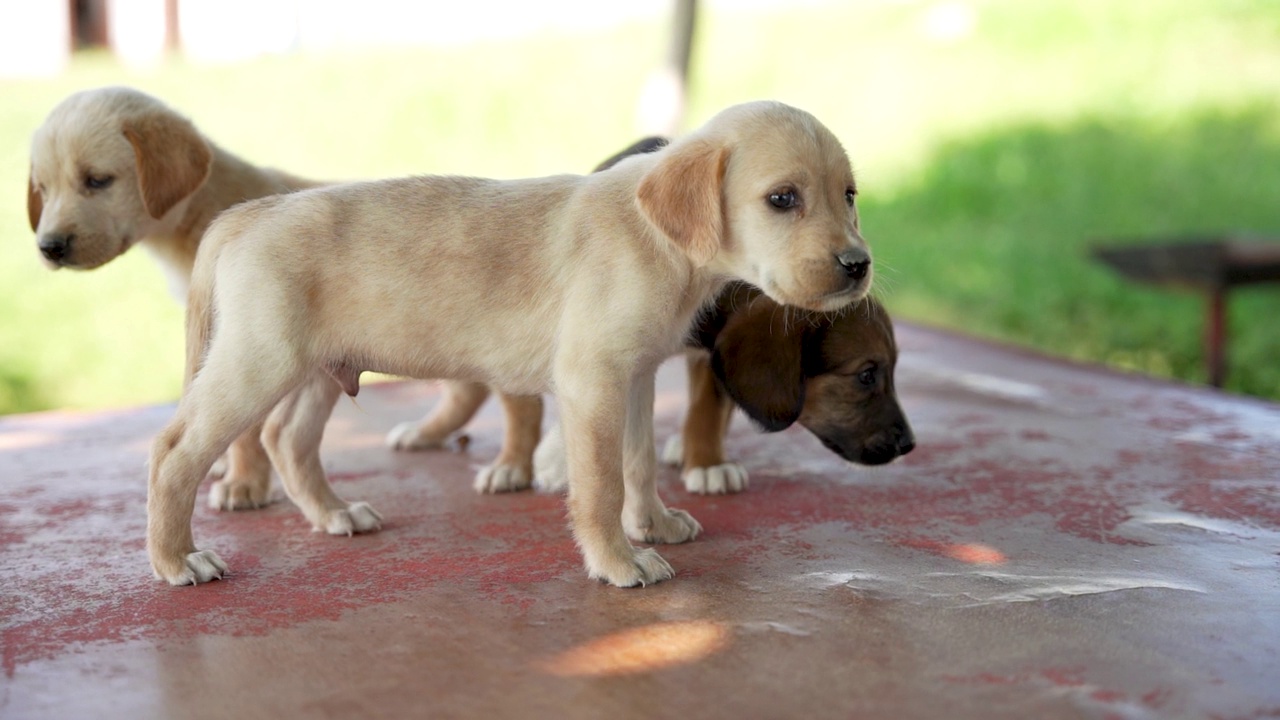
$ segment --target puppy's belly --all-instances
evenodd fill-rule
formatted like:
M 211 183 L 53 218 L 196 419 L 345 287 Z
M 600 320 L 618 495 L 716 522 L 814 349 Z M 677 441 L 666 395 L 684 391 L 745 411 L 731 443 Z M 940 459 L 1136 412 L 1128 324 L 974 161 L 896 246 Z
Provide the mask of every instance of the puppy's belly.
M 348 363 L 360 369 L 422 379 L 452 379 L 485 382 L 502 391 L 515 394 L 534 394 L 550 391 L 554 353 L 553 332 L 548 330 L 539 337 L 530 337 L 524 332 L 502 332 L 507 328 L 501 324 L 495 330 L 484 323 L 476 323 L 465 329 L 438 328 L 435 332 L 387 332 L 383 334 L 366 333 L 364 341 L 328 362 Z

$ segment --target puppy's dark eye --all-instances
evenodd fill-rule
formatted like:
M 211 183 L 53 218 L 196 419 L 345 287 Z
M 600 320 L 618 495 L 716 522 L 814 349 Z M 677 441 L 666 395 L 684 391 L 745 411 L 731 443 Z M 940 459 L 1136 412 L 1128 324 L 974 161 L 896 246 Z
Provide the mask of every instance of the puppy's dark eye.
M 771 193 L 768 198 L 769 203 L 775 208 L 782 210 L 786 210 L 791 209 L 797 206 L 799 201 L 794 189 L 787 188 Z
M 84 184 L 87 189 L 94 190 L 101 190 L 110 186 L 114 182 L 114 177 L 109 175 L 87 175 L 84 180 Z
M 847 204 L 852 208 L 855 202 L 856 190 L 851 187 L 845 190 L 845 199 Z
M 869 388 L 874 386 L 876 382 L 876 376 L 875 367 L 873 366 L 862 370 L 856 375 L 857 382 L 864 387 Z

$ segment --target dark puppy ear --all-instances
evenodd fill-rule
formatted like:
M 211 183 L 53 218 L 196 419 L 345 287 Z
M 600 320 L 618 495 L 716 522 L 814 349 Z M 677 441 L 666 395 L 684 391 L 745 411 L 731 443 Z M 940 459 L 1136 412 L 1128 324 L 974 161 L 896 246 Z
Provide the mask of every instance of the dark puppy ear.
M 609 169 L 625 158 L 635 155 L 651 153 L 666 146 L 669 141 L 665 138 L 658 136 L 650 136 L 638 141 L 625 149 L 607 159 L 594 168 L 592 172 L 599 172 Z
M 711 356 L 712 370 L 734 402 L 742 408 L 749 418 L 770 433 L 786 429 L 800 417 L 804 405 L 805 387 L 802 364 L 803 348 L 808 325 L 804 317 L 796 317 L 796 311 L 784 307 L 760 295 L 747 306 L 733 310 L 725 326 L 716 339 Z
M 30 173 L 28 181 L 27 212 L 30 225 L 33 232 L 37 231 L 43 208 L 42 198 L 35 184 L 34 175 Z
M 209 145 L 190 122 L 181 117 L 158 113 L 127 121 L 122 132 L 134 148 L 140 188 L 145 207 L 152 217 L 158 219 L 164 216 L 173 206 L 199 189 L 210 173 L 213 155 Z

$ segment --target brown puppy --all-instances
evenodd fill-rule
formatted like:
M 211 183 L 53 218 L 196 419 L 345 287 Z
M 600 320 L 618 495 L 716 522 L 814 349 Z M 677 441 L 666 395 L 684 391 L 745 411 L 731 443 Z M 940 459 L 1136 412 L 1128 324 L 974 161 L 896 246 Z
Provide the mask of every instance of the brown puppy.
M 253 166 L 212 143 L 189 121 L 152 96 L 126 87 L 109 87 L 74 93 L 55 107 L 33 135 L 27 203 L 29 219 L 41 255 L 51 268 L 93 269 L 102 266 L 139 243 L 152 252 L 165 270 L 174 296 L 185 302 L 198 247 L 211 221 L 226 208 L 246 200 L 312 187 L 320 184 L 272 169 Z M 271 467 L 255 426 L 230 448 L 225 477 L 210 490 L 210 505 L 220 509 L 254 508 L 267 502 Z
M 777 305 L 757 289 L 737 282 L 721 292 L 714 308 L 697 322 L 690 343 L 699 349 L 688 352 L 690 404 L 682 432 L 664 450 L 664 460 L 682 466 L 686 490 L 697 493 L 723 493 L 744 490 L 748 475 L 740 465 L 726 461 L 722 443 L 735 405 L 764 430 L 775 433 L 799 421 L 829 449 L 849 461 L 865 465 L 883 465 L 914 449 L 914 437 L 894 391 L 894 373 L 897 355 L 891 320 L 880 303 L 870 296 L 846 310 L 833 313 L 815 313 Z

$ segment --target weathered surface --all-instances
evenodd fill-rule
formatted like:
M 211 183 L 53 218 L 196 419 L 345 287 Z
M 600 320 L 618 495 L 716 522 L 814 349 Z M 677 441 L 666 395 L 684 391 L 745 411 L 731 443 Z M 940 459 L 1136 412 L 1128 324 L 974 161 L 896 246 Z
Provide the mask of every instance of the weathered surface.
M 692 511 L 706 530 L 691 544 L 659 548 L 677 570 L 676 579 L 643 590 L 619 590 L 587 580 L 567 530 L 562 498 L 539 495 L 479 496 L 470 489 L 474 469 L 494 456 L 501 429 L 493 407 L 472 427 L 467 452 L 393 453 L 381 444 L 386 429 L 425 410 L 436 398 L 427 384 L 368 385 L 358 402 L 341 402 L 325 444 L 326 463 L 341 495 L 371 502 L 386 518 L 382 533 L 347 538 L 314 533 L 286 500 L 259 511 L 220 513 L 197 506 L 196 539 L 231 564 L 229 578 L 194 588 L 172 588 L 152 579 L 143 548 L 146 453 L 172 407 L 89 414 L 58 413 L 0 418 L 0 716 L 5 718 L 510 717 L 881 717 L 885 718 L 1276 717 L 1280 706 L 1280 406 L 1099 371 L 907 325 L 898 384 L 920 446 L 900 463 L 873 471 L 848 467 L 800 429 L 762 437 L 738 419 L 727 449 L 752 472 L 749 492 L 735 497 L 688 497 L 674 470 L 663 468 L 659 484 L 668 503 Z M 680 365 L 667 364 L 660 376 L 659 440 L 676 427 L 683 404 Z

